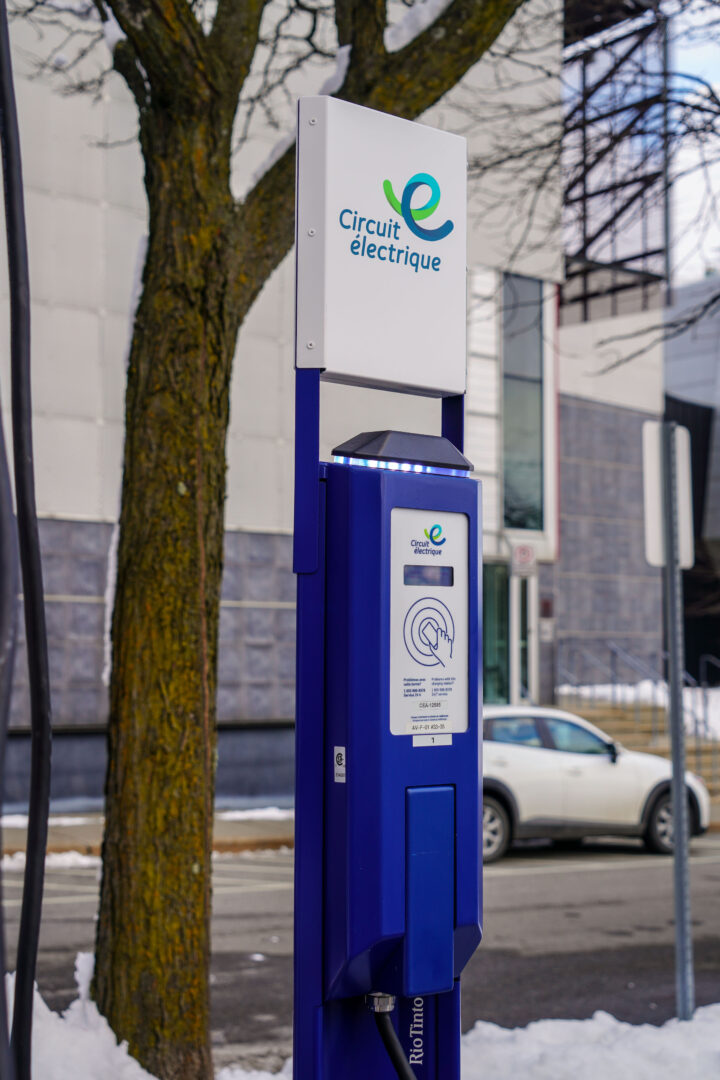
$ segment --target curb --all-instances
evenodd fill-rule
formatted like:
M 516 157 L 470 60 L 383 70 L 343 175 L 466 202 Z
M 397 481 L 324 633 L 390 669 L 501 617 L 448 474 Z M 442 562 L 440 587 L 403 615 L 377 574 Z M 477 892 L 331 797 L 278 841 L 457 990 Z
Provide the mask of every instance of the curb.
M 292 835 L 284 837 L 252 838 L 214 842 L 212 850 L 218 853 L 238 853 L 259 850 L 277 850 L 285 848 L 294 849 L 294 839 Z M 50 844 L 46 849 L 46 854 L 59 854 L 74 852 L 84 855 L 101 856 L 101 844 L 80 845 L 76 844 Z M 3 848 L 3 855 L 11 856 L 20 852 L 25 853 L 26 849 L 25 845 L 11 845 Z

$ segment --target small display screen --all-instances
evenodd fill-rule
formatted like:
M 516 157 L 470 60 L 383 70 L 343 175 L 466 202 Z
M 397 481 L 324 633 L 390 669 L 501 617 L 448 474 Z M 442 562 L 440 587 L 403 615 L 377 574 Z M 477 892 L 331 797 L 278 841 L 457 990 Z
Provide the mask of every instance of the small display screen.
M 454 580 L 454 570 L 452 566 L 446 566 L 408 564 L 404 565 L 404 584 L 419 586 L 453 586 Z

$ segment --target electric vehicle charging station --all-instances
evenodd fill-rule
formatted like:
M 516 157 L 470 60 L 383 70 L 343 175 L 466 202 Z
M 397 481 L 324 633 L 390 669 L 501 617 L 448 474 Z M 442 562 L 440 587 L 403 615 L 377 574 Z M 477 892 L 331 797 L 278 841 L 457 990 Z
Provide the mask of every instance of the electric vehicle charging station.
M 472 467 L 463 454 L 466 312 L 465 257 L 466 143 L 459 137 L 323 96 L 300 100 L 298 112 L 295 502 L 294 568 L 298 578 L 296 753 L 294 1076 L 299 1080 L 389 1080 L 396 1075 L 428 1080 L 460 1080 L 460 974 L 481 938 L 481 538 L 480 485 L 467 476 Z M 394 431 L 355 433 L 333 450 L 333 462 L 320 462 L 320 378 L 442 398 L 442 432 L 436 436 Z

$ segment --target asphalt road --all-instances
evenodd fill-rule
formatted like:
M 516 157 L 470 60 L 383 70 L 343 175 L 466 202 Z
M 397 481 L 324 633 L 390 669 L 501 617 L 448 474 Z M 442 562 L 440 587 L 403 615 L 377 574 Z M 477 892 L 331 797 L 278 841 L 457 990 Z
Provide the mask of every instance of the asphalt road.
M 478 1018 L 514 1027 L 542 1017 L 584 1018 L 600 1008 L 630 1022 L 662 1023 L 674 1014 L 673 876 L 671 860 L 645 854 L 638 845 L 607 842 L 561 852 L 545 844 L 518 849 L 485 874 L 485 938 L 463 977 L 463 1028 L 468 1029 Z M 277 852 L 222 857 L 215 862 L 212 973 L 213 1041 L 217 1064 L 240 1062 L 246 1066 L 274 1068 L 290 1054 L 292 993 L 292 853 Z M 98 871 L 93 868 L 48 871 L 38 971 L 39 988 L 52 1008 L 63 1009 L 74 996 L 73 967 L 76 952 L 92 950 Z M 720 1002 L 720 834 L 694 841 L 691 869 L 697 1004 Z M 18 929 L 20 874 L 5 874 L 7 934 L 10 955 Z

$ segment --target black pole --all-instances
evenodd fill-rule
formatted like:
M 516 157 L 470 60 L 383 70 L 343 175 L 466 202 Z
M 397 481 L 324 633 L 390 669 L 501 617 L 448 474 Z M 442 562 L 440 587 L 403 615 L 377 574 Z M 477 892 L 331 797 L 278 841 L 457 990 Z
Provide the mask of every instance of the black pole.
M 44 876 L 44 865 L 48 823 L 51 744 L 51 714 L 46 629 L 34 484 L 30 366 L 30 292 L 20 147 L 5 0 L 0 0 L 0 114 L 10 292 L 12 399 L 14 466 L 19 545 L 21 561 L 31 707 L 31 773 L 27 852 L 17 958 L 12 1043 L 18 1080 L 29 1080 L 33 998 Z

